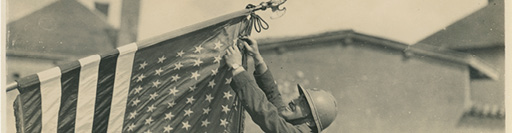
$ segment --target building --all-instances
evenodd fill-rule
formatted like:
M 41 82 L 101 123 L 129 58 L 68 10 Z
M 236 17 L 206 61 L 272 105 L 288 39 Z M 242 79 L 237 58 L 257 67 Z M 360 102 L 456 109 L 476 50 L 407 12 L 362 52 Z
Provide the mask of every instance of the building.
M 504 88 L 505 78 L 504 74 L 505 70 L 504 20 L 504 0 L 489 0 L 489 5 L 460 20 L 440 31 L 426 38 L 415 45 L 427 45 L 436 47 L 440 49 L 448 49 L 479 57 L 496 69 L 499 75 L 497 80 L 493 80 L 474 78 L 470 84 L 470 98 L 473 108 L 469 110 L 468 115 L 477 116 L 492 116 L 494 110 L 505 107 L 505 86 Z M 489 118 L 484 121 L 477 117 L 466 117 L 460 121 L 461 126 L 469 126 L 490 125 L 484 123 L 499 123 L 500 126 L 505 121 L 502 119 L 497 119 Z
M 334 123 L 325 132 L 477 132 L 490 130 L 485 128 L 461 128 L 458 124 L 461 118 L 471 108 L 470 91 L 472 81 L 481 79 L 494 80 L 499 79 L 499 74 L 490 64 L 484 63 L 482 59 L 471 54 L 448 50 L 441 50 L 437 47 L 426 45 L 409 45 L 394 41 L 363 34 L 350 30 L 345 30 L 314 35 L 284 38 L 268 38 L 259 40 L 260 49 L 275 77 L 284 96 L 289 96 L 297 96 L 296 83 L 308 88 L 318 88 L 330 90 L 337 99 L 339 113 Z M 248 128 L 256 125 L 249 123 L 246 132 L 258 132 L 259 128 Z M 285 99 L 290 101 L 291 97 L 286 97 Z
M 27 3 L 35 5 L 23 7 L 33 7 L 33 9 L 22 9 L 25 10 L 34 10 L 22 16 L 8 16 L 16 20 L 10 20 L 7 26 L 6 65 L 7 74 L 5 75 L 6 83 L 13 83 L 16 79 L 36 73 L 56 66 L 63 63 L 93 54 L 111 51 L 116 47 L 118 29 L 108 23 L 106 14 L 86 6 L 82 2 L 74 0 L 60 0 L 50 1 L 46 0 L 41 2 Z M 13 113 L 12 104 L 18 93 L 17 91 L 11 91 L 7 93 L 6 120 L 6 132 L 15 132 L 15 122 Z M 13 6 L 16 1 L 10 1 L 11 5 L 7 11 L 16 12 L 18 7 Z M 98 4 L 104 8 L 106 4 Z
M 105 14 L 89 9 L 79 2 L 74 0 L 58 0 L 40 9 L 7 24 L 7 35 L 8 37 L 6 47 L 7 83 L 11 83 L 17 78 L 29 75 L 52 67 L 62 62 L 78 59 L 85 56 L 113 50 L 116 46 L 117 36 L 117 29 L 113 28 L 106 20 Z

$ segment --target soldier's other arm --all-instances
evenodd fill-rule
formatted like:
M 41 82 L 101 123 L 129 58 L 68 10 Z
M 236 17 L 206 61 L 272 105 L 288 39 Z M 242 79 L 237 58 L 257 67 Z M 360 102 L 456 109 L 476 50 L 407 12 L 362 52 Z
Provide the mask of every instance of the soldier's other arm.
M 293 125 L 287 122 L 283 118 L 279 116 L 277 108 L 271 103 L 267 99 L 264 93 L 257 85 L 255 81 L 250 78 L 250 74 L 244 70 L 240 72 L 234 72 L 234 76 L 231 85 L 234 90 L 240 97 L 242 101 L 244 107 L 247 111 L 255 123 L 265 132 L 280 133 L 280 132 L 287 133 L 296 133 L 305 132 L 309 133 L 312 130 L 305 124 L 297 125 Z
M 273 77 L 271 72 L 268 68 L 262 57 L 259 54 L 254 57 L 255 64 L 254 79 L 255 79 L 257 84 L 263 91 L 267 97 L 267 98 L 272 104 L 278 108 L 278 110 L 281 110 L 286 108 L 286 104 L 284 103 L 282 99 L 281 94 L 278 89 L 278 87 Z
M 261 88 L 267 97 L 267 98 L 272 104 L 278 108 L 278 110 L 282 110 L 286 108 L 286 104 L 283 101 L 277 85 L 271 73 L 268 68 L 268 67 L 259 51 L 258 44 L 256 40 L 249 38 L 240 38 L 245 42 L 243 43 L 247 51 L 248 55 L 253 57 L 254 61 L 254 65 L 255 69 L 254 74 L 254 78 L 259 87 L 260 88 Z

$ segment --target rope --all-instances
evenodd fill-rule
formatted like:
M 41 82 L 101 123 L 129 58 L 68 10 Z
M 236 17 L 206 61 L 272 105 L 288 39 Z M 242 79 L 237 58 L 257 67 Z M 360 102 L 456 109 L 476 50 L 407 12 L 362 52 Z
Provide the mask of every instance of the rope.
M 252 29 L 253 26 L 255 30 L 255 31 L 259 33 L 263 30 L 261 29 L 267 30 L 269 27 L 268 23 L 264 20 L 258 15 L 254 13 L 255 11 L 260 10 L 266 10 L 269 6 L 273 5 L 269 2 L 262 2 L 257 6 L 252 4 L 248 4 L 246 7 L 246 9 L 253 9 L 253 10 L 250 15 L 249 24 L 245 28 L 249 33 L 246 33 L 246 35 L 250 35 L 250 32 Z
M 253 12 L 250 15 L 250 17 L 247 23 L 248 23 L 239 36 L 241 37 L 244 36 L 250 36 L 253 26 L 255 30 L 255 31 L 259 33 L 263 30 L 261 29 L 265 30 L 269 29 L 269 27 L 268 23 L 264 20 L 258 15 Z
M 249 25 L 254 25 L 254 27 L 256 31 L 256 32 L 260 33 L 261 31 L 261 29 L 267 30 L 269 27 L 268 23 L 264 20 L 258 15 L 254 13 L 251 13 L 251 24 Z

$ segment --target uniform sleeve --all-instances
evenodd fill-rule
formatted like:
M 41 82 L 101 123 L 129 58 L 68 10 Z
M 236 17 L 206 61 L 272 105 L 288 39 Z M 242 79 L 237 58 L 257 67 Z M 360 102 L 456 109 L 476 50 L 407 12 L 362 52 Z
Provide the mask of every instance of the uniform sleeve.
M 257 84 L 262 90 L 265 94 L 267 98 L 272 104 L 278 108 L 278 110 L 285 108 L 286 106 L 282 99 L 281 94 L 278 89 L 278 87 L 274 79 L 270 70 L 268 69 L 266 69 L 268 70 L 261 74 L 255 72 L 254 75 L 254 79 L 255 79 Z
M 233 81 L 231 83 L 232 88 L 239 94 L 243 104 L 245 108 L 253 120 L 264 132 L 281 133 L 310 133 L 311 129 L 307 125 L 303 124 L 299 125 L 293 125 L 285 121 L 278 113 L 277 108 L 268 101 L 264 93 L 257 85 L 255 81 L 251 79 L 248 72 L 244 71 L 233 77 Z

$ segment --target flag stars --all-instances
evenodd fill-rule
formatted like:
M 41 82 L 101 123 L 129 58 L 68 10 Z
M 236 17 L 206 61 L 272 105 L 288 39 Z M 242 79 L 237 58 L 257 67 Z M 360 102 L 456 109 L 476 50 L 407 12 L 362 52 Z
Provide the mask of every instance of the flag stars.
M 191 78 L 195 78 L 193 79 L 198 80 L 198 78 L 200 75 L 198 71 L 194 71 L 196 72 L 193 72 Z
M 177 87 L 172 87 L 174 88 L 170 89 L 170 93 L 168 94 L 176 95 L 177 91 L 178 92 L 180 91 L 175 88 Z
M 212 74 L 212 75 L 216 75 L 218 72 L 218 68 L 211 70 Z
M 194 60 L 194 62 L 193 66 L 198 66 L 199 67 L 201 63 L 202 63 L 204 62 L 200 60 L 202 59 L 198 58 L 196 59 L 198 60 Z
M 148 100 L 154 100 L 158 97 L 158 93 L 156 92 L 152 93 L 154 94 L 150 94 L 150 99 Z
M 170 126 L 172 125 L 166 125 L 168 126 L 164 127 L 164 132 L 170 132 L 174 129 Z
M 188 121 L 184 122 L 182 122 L 182 126 L 183 124 L 182 128 L 186 129 L 188 131 L 191 126 L 191 124 L 190 126 Z
M 224 45 L 219 41 L 214 44 L 214 46 L 215 44 L 214 49 L 219 49 Z
M 155 70 L 155 75 L 159 75 L 160 76 L 163 71 L 162 68 L 158 68 L 160 69 Z
M 203 114 L 209 114 L 209 113 L 211 110 L 209 107 L 207 108 L 203 108 Z
M 138 98 L 133 101 L 132 102 L 132 106 L 137 106 L 137 105 L 140 101 Z
M 236 107 L 238 102 L 236 104 L 235 102 L 232 106 L 232 107 Z M 235 111 L 237 111 L 237 108 L 234 108 Z
M 136 112 L 138 111 L 132 111 L 134 112 L 130 112 L 129 117 L 129 119 L 132 119 L 136 117 L 138 113 Z
M 182 57 L 184 55 L 184 51 L 182 49 L 179 53 L 178 51 L 176 57 Z
M 230 110 L 228 105 L 222 105 L 222 112 L 226 113 L 227 114 Z
M 148 107 L 147 112 L 152 112 L 157 108 L 153 105 L 152 105 Z
M 143 80 L 146 76 L 143 75 L 145 74 L 140 74 L 142 75 L 137 76 L 137 78 L 136 82 L 139 82 Z
M 219 121 L 221 121 L 220 125 L 226 127 L 227 127 L 228 123 L 226 119 L 222 119 Z
M 207 127 L 209 123 L 210 125 L 210 122 L 206 119 L 203 121 L 202 122 L 201 126 L 203 127 Z
M 171 82 L 177 82 L 181 77 L 180 78 L 179 74 L 177 74 L 171 77 L 171 79 L 172 77 Z
M 226 98 L 227 100 L 231 99 L 229 98 L 232 97 L 232 93 L 231 95 L 229 91 L 226 92 L 224 92 L 224 94 L 223 98 Z
M 216 84 L 214 81 L 215 80 L 213 80 L 209 82 L 208 86 L 212 88 L 213 89 Z
M 188 98 L 187 99 L 186 103 L 188 104 L 188 103 L 192 104 L 195 100 L 193 96 L 192 96 Z
M 184 116 L 190 116 L 193 112 L 190 108 L 184 111 L 185 112 Z
M 195 50 L 194 53 L 201 53 L 201 51 L 203 48 L 200 44 L 199 46 L 195 46 Z
M 145 132 L 143 133 L 151 133 L 153 132 L 149 129 Z
M 135 94 L 140 93 L 140 92 L 143 88 L 140 86 L 139 86 L 135 88 L 135 93 L 134 91 Z
M 226 78 L 226 80 L 225 84 L 230 84 L 232 80 L 232 78 Z
M 175 64 L 175 66 L 174 70 L 180 70 L 181 66 L 182 68 L 183 66 L 181 62 L 179 62 Z
M 154 87 L 158 87 L 161 83 L 159 80 L 155 80 L 157 81 L 152 82 L 153 86 Z
M 136 126 L 135 124 L 131 123 L 128 127 L 128 131 L 133 131 Z
M 206 94 L 206 100 L 211 103 L 211 101 L 215 98 L 210 95 L 212 94 L 208 94 L 207 96 Z
M 145 119 L 145 124 L 148 125 L 152 123 L 153 121 L 152 117 L 147 118 L 149 119 Z
M 164 119 L 168 120 L 172 120 L 172 119 L 175 115 L 172 114 L 172 112 L 167 113 L 165 114 L 165 118 Z
M 173 101 L 171 102 L 166 103 L 168 104 L 168 108 L 171 108 L 175 105 L 177 104 Z
M 220 62 L 222 58 L 219 54 L 218 56 L 215 56 L 214 59 L 213 63 L 220 63 Z
M 143 69 L 148 65 L 147 62 L 144 61 L 143 63 L 139 64 L 139 69 Z
M 161 55 L 163 56 L 158 58 L 158 62 L 156 63 L 163 63 L 165 61 L 163 60 L 167 60 L 166 59 L 165 55 Z
M 193 91 L 197 88 L 196 85 L 191 86 L 189 87 L 190 91 Z

